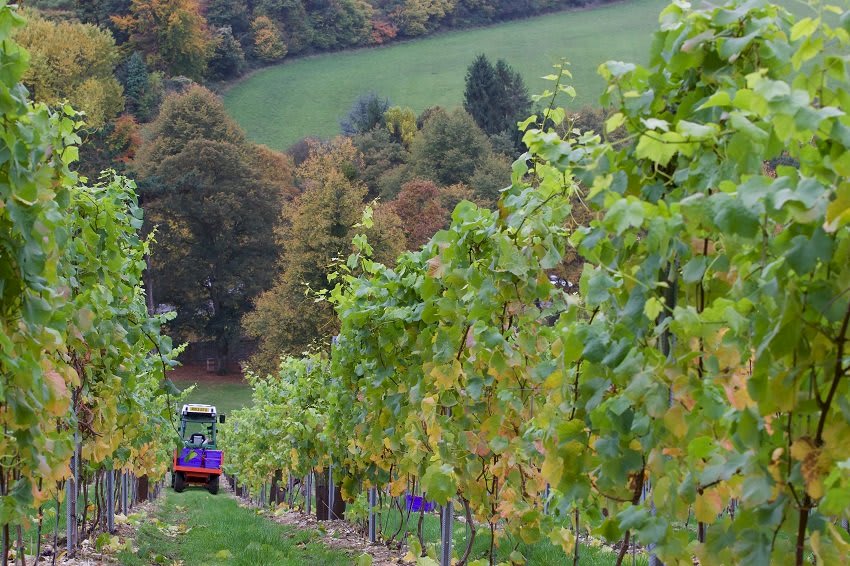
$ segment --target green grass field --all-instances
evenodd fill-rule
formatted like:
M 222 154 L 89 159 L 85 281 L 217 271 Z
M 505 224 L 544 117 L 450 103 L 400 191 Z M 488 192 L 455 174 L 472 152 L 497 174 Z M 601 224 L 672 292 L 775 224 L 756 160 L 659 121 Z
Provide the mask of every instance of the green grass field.
M 195 388 L 188 398 L 187 402 L 215 405 L 219 413 L 228 414 L 234 410 L 247 406 L 251 403 L 252 388 L 240 377 L 235 376 L 226 380 L 219 378 L 205 380 L 201 379 L 192 380 L 174 379 L 175 385 L 182 390 L 194 384 Z
M 522 72 L 531 93 L 541 93 L 548 83 L 539 78 L 552 72 L 552 65 L 564 58 L 571 62 L 572 80 L 579 96 L 571 106 L 576 108 L 596 102 L 603 86 L 602 79 L 595 73 L 600 63 L 610 59 L 646 62 L 652 32 L 657 26 L 657 16 L 668 0 L 628 0 L 624 2 L 581 11 L 562 12 L 478 29 L 448 32 L 422 39 L 388 46 L 328 54 L 293 60 L 258 72 L 230 89 L 223 97 L 228 111 L 246 130 L 252 140 L 283 150 L 305 136 L 331 137 L 339 132 L 339 122 L 360 94 L 371 92 L 387 97 L 396 105 L 409 106 L 418 112 L 429 106 L 455 107 L 462 103 L 466 69 L 477 54 L 484 53 L 493 60 L 504 58 L 516 69 Z

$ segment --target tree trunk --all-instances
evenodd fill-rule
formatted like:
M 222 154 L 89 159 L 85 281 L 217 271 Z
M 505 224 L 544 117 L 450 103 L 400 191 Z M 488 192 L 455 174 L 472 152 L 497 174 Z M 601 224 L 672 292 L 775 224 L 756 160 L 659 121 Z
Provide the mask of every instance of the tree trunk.
M 147 475 L 145 475 L 138 478 L 137 481 L 136 502 L 142 502 L 147 501 L 149 497 L 149 481 Z

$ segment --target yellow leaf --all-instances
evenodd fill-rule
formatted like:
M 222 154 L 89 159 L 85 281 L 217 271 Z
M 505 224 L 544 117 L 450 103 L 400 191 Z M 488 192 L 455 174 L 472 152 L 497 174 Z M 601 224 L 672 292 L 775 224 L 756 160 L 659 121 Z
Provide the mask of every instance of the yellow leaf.
M 713 523 L 722 509 L 723 503 L 716 490 L 705 490 L 702 494 L 698 494 L 695 505 L 695 515 L 698 521 L 706 523 Z
M 550 484 L 555 485 L 559 484 L 563 471 L 564 462 L 562 457 L 556 455 L 551 452 L 549 452 L 544 460 L 541 472 L 543 476 Z
M 550 533 L 550 541 L 555 545 L 560 545 L 566 555 L 570 555 L 573 551 L 576 539 L 574 533 L 566 528 L 562 527 L 554 530 Z
M 460 363 L 456 360 L 452 360 L 451 364 L 445 365 L 447 364 L 436 365 L 431 372 L 431 375 L 435 380 L 438 386 L 445 390 L 453 388 L 457 385 L 459 376 L 461 375 L 462 371 Z
M 814 448 L 808 438 L 800 438 L 793 442 L 790 451 L 792 458 L 798 461 L 803 461 Z
M 681 438 L 685 436 L 688 430 L 687 424 L 685 420 L 684 409 L 681 405 L 675 405 L 666 412 L 663 418 L 663 420 L 666 426 L 677 438 Z

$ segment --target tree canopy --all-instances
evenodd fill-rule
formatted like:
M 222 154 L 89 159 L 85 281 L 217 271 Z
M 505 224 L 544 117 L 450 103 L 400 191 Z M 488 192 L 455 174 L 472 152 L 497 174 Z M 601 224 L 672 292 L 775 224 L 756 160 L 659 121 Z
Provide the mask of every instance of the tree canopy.
M 111 33 L 94 25 L 45 19 L 32 11 L 27 14 L 28 23 L 15 34 L 16 41 L 30 52 L 30 65 L 23 78 L 23 82 L 32 92 L 35 100 L 54 105 L 67 99 L 75 108 L 85 112 L 88 126 L 95 129 L 101 128 L 124 108 L 124 101 L 122 87 L 113 74 L 119 59 L 119 53 Z
M 487 137 L 467 112 L 459 109 L 450 112 L 438 111 L 429 118 L 411 144 L 411 164 L 414 174 L 437 182 L 445 186 L 457 183 L 468 184 L 478 163 L 491 151 Z
M 351 241 L 363 210 L 366 187 L 352 178 L 358 153 L 349 138 L 337 138 L 326 145 L 312 143 L 308 159 L 298 168 L 297 177 L 306 190 L 284 212 L 285 227 L 277 234 L 282 249 L 280 274 L 272 288 L 257 298 L 254 310 L 245 317 L 244 326 L 248 334 L 259 339 L 259 348 L 251 363 L 255 368 L 268 371 L 276 366 L 278 355 L 286 352 L 298 354 L 316 345 L 327 347 L 328 337 L 335 333 L 336 317 L 327 302 L 316 302 L 314 293 L 327 292 L 333 285 L 328 279 L 337 258 L 345 257 L 351 249 Z M 375 217 L 375 225 L 370 232 L 377 255 L 388 261 L 404 248 L 405 240 L 398 217 L 389 210 L 382 210 Z
M 168 71 L 171 75 L 181 75 L 197 80 L 203 79 L 214 44 L 206 20 L 202 14 L 197 0 L 133 0 L 128 15 L 113 15 L 112 20 L 118 28 L 128 34 L 130 44 L 135 48 L 145 53 L 149 64 L 155 68 Z
M 227 115 L 220 100 L 204 88 L 195 87 L 181 95 L 171 96 L 164 102 L 160 114 L 148 129 L 134 166 L 143 176 L 142 189 L 150 227 L 156 226 L 156 236 L 161 251 L 151 264 L 156 302 L 177 307 L 179 314 L 173 325 L 184 337 L 215 340 L 220 356 L 220 370 L 225 371 L 229 350 L 240 335 L 240 318 L 249 308 L 254 297 L 271 284 L 278 252 L 274 239 L 274 229 L 284 202 L 293 196 L 290 161 L 282 155 L 246 142 L 243 133 Z

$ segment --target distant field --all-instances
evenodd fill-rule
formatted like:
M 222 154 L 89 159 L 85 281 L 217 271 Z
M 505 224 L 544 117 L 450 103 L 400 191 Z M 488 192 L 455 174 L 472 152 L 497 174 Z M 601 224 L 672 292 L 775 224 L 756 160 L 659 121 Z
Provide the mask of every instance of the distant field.
M 503 58 L 523 74 L 531 93 L 542 92 L 547 83 L 539 78 L 552 72 L 551 65 L 565 58 L 571 62 L 572 83 L 579 92 L 574 108 L 596 103 L 604 83 L 595 72 L 600 63 L 612 59 L 645 63 L 652 32 L 657 26 L 657 16 L 669 0 L 628 0 L 624 2 L 581 11 L 569 11 L 477 29 L 443 33 L 432 37 L 384 47 L 342 52 L 294 60 L 261 71 L 230 89 L 224 97 L 228 111 L 247 131 L 252 140 L 283 150 L 305 136 L 331 137 L 339 132 L 338 123 L 360 94 L 372 91 L 389 98 L 393 104 L 411 107 L 418 112 L 429 106 L 455 107 L 462 103 L 465 70 L 477 54 L 484 53 L 493 60 Z
M 206 373 L 200 366 L 181 366 L 170 374 L 170 378 L 179 389 L 183 390 L 194 384 L 195 388 L 187 401 L 190 402 L 215 405 L 220 413 L 228 414 L 236 409 L 242 408 L 251 404 L 252 389 L 241 375 L 235 374 L 220 376 L 213 373 Z

